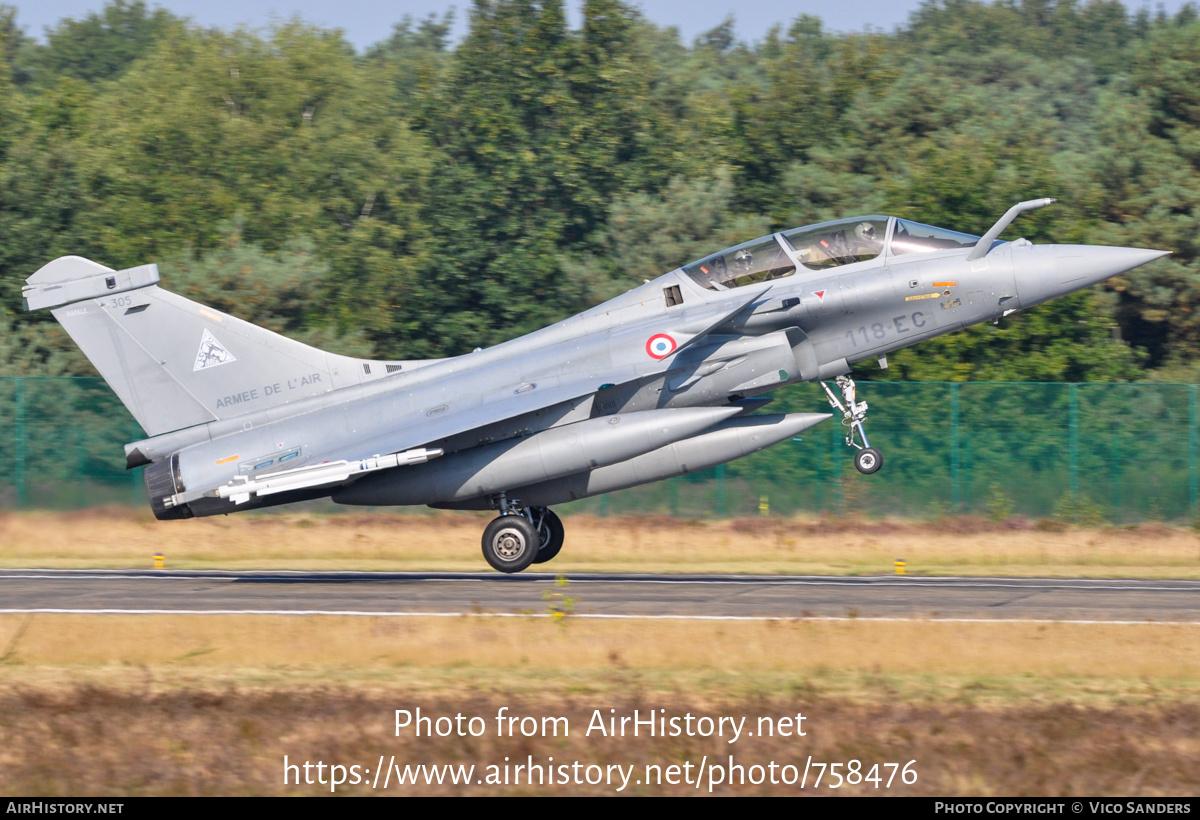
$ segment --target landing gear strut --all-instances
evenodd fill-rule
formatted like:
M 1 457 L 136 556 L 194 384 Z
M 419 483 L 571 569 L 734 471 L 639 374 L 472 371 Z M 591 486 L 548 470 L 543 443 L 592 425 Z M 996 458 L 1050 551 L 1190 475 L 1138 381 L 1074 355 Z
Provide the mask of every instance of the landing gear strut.
M 868 408 L 867 402 L 856 402 L 856 383 L 850 376 L 840 376 L 835 379 L 845 405 L 825 382 L 820 382 L 827 395 L 831 406 L 843 413 L 843 426 L 847 427 L 846 444 L 857 449 L 854 460 L 856 469 L 863 474 L 871 474 L 876 472 L 882 467 L 883 461 L 882 453 L 870 446 L 863 426 Z M 861 439 L 861 444 L 855 439 Z
M 562 548 L 565 538 L 565 531 L 560 518 L 547 507 L 527 507 L 517 500 L 509 500 L 504 492 L 491 499 L 493 505 L 502 514 L 488 525 L 483 534 L 482 549 L 485 560 L 496 570 L 507 573 L 521 572 L 533 563 L 544 563 L 555 557 Z

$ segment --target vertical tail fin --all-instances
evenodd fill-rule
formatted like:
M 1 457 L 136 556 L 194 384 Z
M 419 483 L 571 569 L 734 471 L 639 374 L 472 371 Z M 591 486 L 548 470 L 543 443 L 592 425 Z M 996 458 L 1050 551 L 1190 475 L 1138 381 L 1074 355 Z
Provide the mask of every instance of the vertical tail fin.
M 118 271 L 77 256 L 67 256 L 47 264 L 28 279 L 23 294 L 27 311 L 48 308 L 150 436 L 263 409 L 390 374 L 418 363 L 374 363 L 326 353 L 156 287 L 160 274 L 154 264 Z

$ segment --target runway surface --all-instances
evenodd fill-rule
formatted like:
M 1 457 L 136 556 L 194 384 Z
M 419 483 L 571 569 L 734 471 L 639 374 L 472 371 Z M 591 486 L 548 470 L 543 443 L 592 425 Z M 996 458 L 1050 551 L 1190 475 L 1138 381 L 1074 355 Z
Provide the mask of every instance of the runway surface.
M 904 576 L 835 577 L 823 576 L 661 575 L 575 573 L 565 576 L 569 585 L 556 588 L 553 574 L 319 572 L 267 571 L 77 570 L 0 569 L 0 612 L 232 612 L 384 614 L 547 614 L 544 592 L 561 592 L 575 599 L 574 615 L 602 617 L 731 618 L 863 618 L 1200 622 L 1200 581 L 967 578 L 935 578 Z

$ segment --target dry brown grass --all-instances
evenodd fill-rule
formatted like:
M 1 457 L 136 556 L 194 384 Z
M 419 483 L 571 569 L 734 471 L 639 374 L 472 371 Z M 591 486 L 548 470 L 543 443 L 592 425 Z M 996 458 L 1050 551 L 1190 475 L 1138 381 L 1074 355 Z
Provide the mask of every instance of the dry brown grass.
M 70 795 L 327 793 L 328 786 L 283 786 L 282 758 L 374 766 L 381 754 L 404 763 L 502 764 L 502 759 L 571 762 L 669 765 L 733 757 L 744 765 L 847 761 L 916 763 L 918 782 L 891 792 L 928 795 L 1192 795 L 1200 784 L 1200 655 L 1195 651 L 1200 626 L 789 621 L 708 623 L 459 618 L 12 615 L 0 619 L 0 794 Z M 731 745 L 720 739 L 583 736 L 594 710 L 665 709 L 671 714 L 758 716 L 807 715 L 806 738 L 746 737 Z M 426 715 L 479 715 L 489 722 L 481 738 L 394 736 L 394 710 L 420 707 Z M 569 738 L 498 738 L 492 720 L 502 705 L 519 715 L 568 717 Z M 485 793 L 612 794 L 609 786 L 422 786 L 389 793 Z M 796 786 L 718 786 L 718 794 L 798 793 Z M 691 786 L 633 787 L 632 793 L 687 793 Z M 861 786 L 840 793 L 874 793 Z M 362 784 L 341 791 L 368 793 Z
M 792 764 L 802 770 L 809 755 L 816 761 L 914 762 L 916 783 L 877 790 L 868 785 L 806 791 L 824 794 L 993 795 L 1190 795 L 1199 788 L 1200 708 L 1193 704 L 1136 707 L 1119 712 L 1069 704 L 1027 705 L 991 711 L 958 704 L 855 704 L 809 695 L 734 703 L 682 694 L 654 697 L 634 690 L 609 699 L 488 694 L 464 698 L 425 697 L 400 688 L 368 693 L 337 688 L 272 691 L 186 689 L 160 693 L 84 686 L 48 693 L 23 690 L 0 692 L 0 793 L 62 795 L 329 794 L 329 786 L 283 785 L 283 760 L 375 768 L 380 756 L 405 764 L 469 764 L 483 770 L 488 764 L 539 762 L 634 765 L 639 778 L 647 766 L 734 760 L 741 765 Z M 623 712 L 663 708 L 670 714 L 747 716 L 753 726 L 759 717 L 806 714 L 806 738 L 745 737 L 732 745 L 719 738 L 612 738 L 583 736 L 594 708 Z M 553 740 L 498 737 L 491 728 L 480 738 L 418 738 L 393 733 L 393 709 L 419 707 L 425 714 L 494 716 L 502 705 L 521 715 L 565 716 L 572 734 Z M 478 786 L 425 785 L 400 788 L 394 785 L 384 794 L 614 794 L 614 786 Z M 748 784 L 715 787 L 719 794 L 799 794 L 798 786 Z M 637 786 L 625 794 L 696 794 L 692 785 Z M 371 794 L 368 785 L 343 786 L 338 793 Z
M 1081 700 L 1105 704 L 1130 699 L 1193 699 L 1200 695 L 1200 625 L 831 621 L 808 620 L 727 622 L 550 620 L 545 618 L 280 616 L 106 616 L 0 615 L 0 683 L 70 681 L 79 676 L 105 684 L 141 669 L 161 683 L 212 680 L 279 685 L 322 683 L 395 684 L 425 692 L 520 691 L 614 694 L 631 685 L 656 692 L 706 692 L 728 696 L 772 696 L 812 686 L 844 698 L 935 699 L 962 697 L 999 703 L 1027 697 Z
M 568 544 L 552 568 L 557 571 L 732 572 L 756 573 L 872 574 L 892 572 L 895 560 L 904 558 L 911 574 L 976 574 L 1022 576 L 1200 578 L 1200 538 L 1193 530 L 1157 525 L 1130 528 L 1044 530 L 1019 520 L 994 524 L 964 517 L 938 522 L 870 521 L 772 518 L 719 521 L 689 521 L 666 518 L 601 518 L 574 516 L 567 519 Z M 174 522 L 156 522 L 146 513 L 119 509 L 60 514 L 41 512 L 0 515 L 0 567 L 150 567 L 154 553 L 164 551 L 169 568 L 279 568 L 393 570 L 483 570 L 478 538 L 490 515 L 472 513 L 325 515 L 310 513 L 255 514 Z

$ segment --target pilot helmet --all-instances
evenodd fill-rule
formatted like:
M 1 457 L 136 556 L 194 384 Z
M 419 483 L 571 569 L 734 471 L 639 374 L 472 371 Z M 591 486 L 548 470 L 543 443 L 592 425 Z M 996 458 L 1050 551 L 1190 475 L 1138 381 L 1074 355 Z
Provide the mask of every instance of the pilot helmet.
M 736 253 L 734 259 L 734 269 L 742 271 L 749 271 L 753 266 L 753 254 L 748 250 L 743 248 Z
M 876 241 L 875 227 L 870 223 L 866 222 L 862 222 L 855 226 L 854 233 L 858 240 L 864 242 L 872 242 Z

